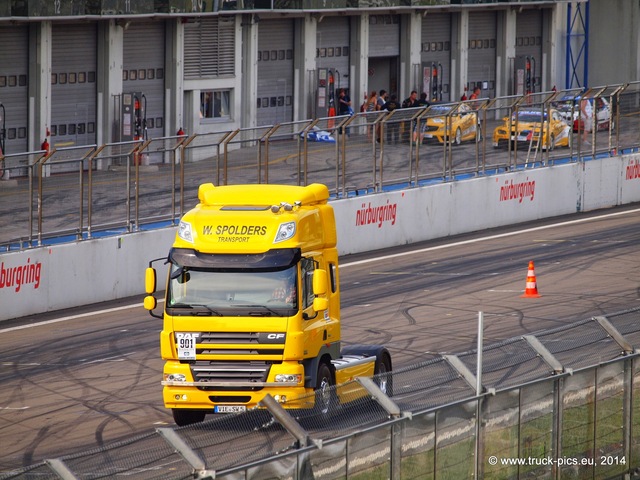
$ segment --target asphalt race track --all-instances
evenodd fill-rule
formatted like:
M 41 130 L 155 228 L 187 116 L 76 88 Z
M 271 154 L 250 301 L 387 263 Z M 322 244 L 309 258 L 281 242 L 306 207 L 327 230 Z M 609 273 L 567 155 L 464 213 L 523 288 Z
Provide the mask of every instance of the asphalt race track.
M 475 348 L 478 311 L 484 311 L 485 345 L 512 337 L 554 327 L 596 315 L 608 314 L 640 306 L 640 208 L 633 206 L 564 217 L 444 239 L 341 259 L 343 343 L 382 343 L 390 349 L 396 369 L 446 353 L 458 353 Z M 150 317 L 141 305 L 141 297 L 1 323 L 0 326 L 0 472 L 104 445 L 172 423 L 171 413 L 162 406 L 160 381 L 163 363 L 159 357 L 160 320 Z M 522 298 L 529 260 L 534 260 L 540 298 Z

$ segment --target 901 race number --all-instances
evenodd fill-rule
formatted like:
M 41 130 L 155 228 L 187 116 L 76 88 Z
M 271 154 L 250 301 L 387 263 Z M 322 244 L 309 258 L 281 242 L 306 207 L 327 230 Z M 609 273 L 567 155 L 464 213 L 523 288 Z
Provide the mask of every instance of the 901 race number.
M 176 332 L 176 339 L 178 355 L 178 358 L 184 360 L 196 360 L 196 343 L 200 333 L 190 333 L 188 332 L 184 333 Z

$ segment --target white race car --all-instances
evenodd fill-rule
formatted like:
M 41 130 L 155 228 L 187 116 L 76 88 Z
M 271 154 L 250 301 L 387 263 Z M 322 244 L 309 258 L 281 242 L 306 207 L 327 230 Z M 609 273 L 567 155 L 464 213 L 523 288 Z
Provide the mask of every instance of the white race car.
M 555 106 L 565 121 L 572 126 L 574 132 L 580 132 L 584 131 L 585 119 L 580 115 L 581 101 L 580 97 L 565 97 Z M 608 130 L 612 121 L 612 109 L 609 101 L 601 96 L 597 98 L 588 100 L 589 104 L 587 110 L 588 113 L 593 111 L 594 101 L 596 106 L 595 117 L 597 130 Z M 594 123 L 587 120 L 587 124 Z

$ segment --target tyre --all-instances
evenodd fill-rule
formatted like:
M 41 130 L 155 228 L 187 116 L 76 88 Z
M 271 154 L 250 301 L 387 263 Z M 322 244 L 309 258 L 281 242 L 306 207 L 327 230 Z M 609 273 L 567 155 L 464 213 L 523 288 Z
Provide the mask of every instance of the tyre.
M 315 392 L 315 408 L 316 412 L 324 416 L 328 415 L 335 408 L 336 400 L 335 383 L 332 372 L 328 365 L 325 363 L 321 363 L 318 368 Z
M 179 426 L 183 426 L 192 424 L 196 423 L 200 423 L 205 420 L 206 412 L 200 410 L 180 409 L 172 409 L 173 416 L 175 423 Z
M 550 139 L 550 141 L 547 147 L 548 150 L 551 151 L 554 149 L 555 145 L 555 135 L 553 134 L 551 134 Z
M 383 392 L 390 398 L 393 394 L 393 379 L 391 361 L 387 353 L 381 353 L 376 359 L 374 370 L 374 381 Z
M 460 145 L 462 142 L 462 138 L 461 129 L 459 128 L 457 128 L 455 134 L 454 141 L 455 145 Z

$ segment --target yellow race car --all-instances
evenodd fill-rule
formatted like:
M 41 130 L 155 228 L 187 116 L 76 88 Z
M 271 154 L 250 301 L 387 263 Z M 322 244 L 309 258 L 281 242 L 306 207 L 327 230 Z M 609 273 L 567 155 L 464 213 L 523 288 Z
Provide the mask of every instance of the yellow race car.
M 425 116 L 421 119 L 420 132 L 420 141 L 436 140 L 440 143 L 452 141 L 456 145 L 460 145 L 462 141 L 473 140 L 479 141 L 481 137 L 477 113 L 471 110 L 469 106 L 465 104 L 461 104 L 456 111 L 452 111 L 455 105 L 449 104 L 433 104 Z M 417 138 L 417 134 L 414 131 L 414 142 Z
M 544 150 L 551 150 L 557 146 L 571 147 L 571 128 L 563 119 L 560 113 L 555 109 L 544 109 L 532 107 L 519 110 L 511 116 L 511 120 L 507 117 L 503 118 L 503 124 L 495 128 L 493 135 L 493 147 L 497 148 L 511 141 L 516 148 L 520 144 Z

